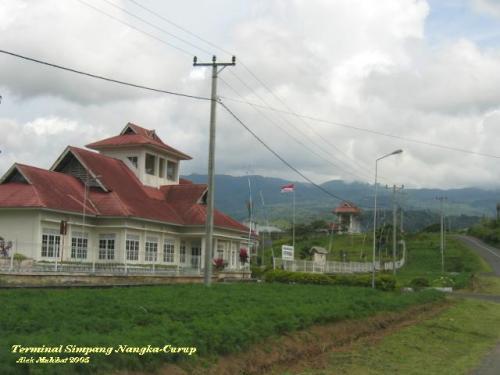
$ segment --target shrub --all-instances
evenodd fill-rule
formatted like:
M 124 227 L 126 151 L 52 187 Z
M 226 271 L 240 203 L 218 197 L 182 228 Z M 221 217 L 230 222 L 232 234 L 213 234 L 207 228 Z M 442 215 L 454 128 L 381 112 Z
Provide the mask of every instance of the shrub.
M 422 277 L 419 277 L 415 278 L 410 281 L 410 285 L 413 289 L 418 290 L 430 286 L 429 280 L 426 278 Z
M 442 276 L 432 281 L 432 286 L 439 287 L 453 287 L 455 284 L 455 282 L 452 277 Z
M 290 283 L 305 284 L 332 285 L 364 287 L 371 287 L 372 279 L 370 274 L 348 275 L 328 275 L 317 273 L 312 273 L 294 272 L 278 270 L 270 271 L 265 274 L 265 282 L 272 282 Z M 375 285 L 377 289 L 387 291 L 394 290 L 396 286 L 396 280 L 392 275 L 384 274 L 377 274 L 375 280 Z

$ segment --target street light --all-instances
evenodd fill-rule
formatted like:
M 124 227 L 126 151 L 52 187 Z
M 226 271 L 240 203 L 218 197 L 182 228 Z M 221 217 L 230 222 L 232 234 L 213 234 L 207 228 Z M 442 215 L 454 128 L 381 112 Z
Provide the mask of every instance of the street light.
M 378 166 L 378 161 L 393 155 L 401 154 L 403 151 L 401 148 L 390 153 L 380 157 L 375 161 L 375 181 L 374 185 L 375 189 L 374 200 L 374 207 L 373 230 L 373 242 L 372 265 L 372 288 L 375 288 L 375 267 L 376 245 L 376 236 L 377 214 L 377 188 Z

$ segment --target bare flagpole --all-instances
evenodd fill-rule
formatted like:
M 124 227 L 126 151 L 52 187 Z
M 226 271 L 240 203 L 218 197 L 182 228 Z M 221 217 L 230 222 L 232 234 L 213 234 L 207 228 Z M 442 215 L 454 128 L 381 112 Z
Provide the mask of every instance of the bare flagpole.
M 294 248 L 295 251 L 295 186 L 294 186 L 292 191 L 293 195 L 293 210 L 292 227 L 292 245 Z

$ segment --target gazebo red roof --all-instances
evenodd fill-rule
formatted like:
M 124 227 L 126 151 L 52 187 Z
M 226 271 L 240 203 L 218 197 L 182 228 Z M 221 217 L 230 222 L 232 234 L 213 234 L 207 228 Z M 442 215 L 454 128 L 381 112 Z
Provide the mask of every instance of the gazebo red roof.
M 357 214 L 361 213 L 361 211 L 357 206 L 350 202 L 346 202 L 344 201 L 337 207 L 332 211 L 336 214 L 340 214 L 345 213 Z

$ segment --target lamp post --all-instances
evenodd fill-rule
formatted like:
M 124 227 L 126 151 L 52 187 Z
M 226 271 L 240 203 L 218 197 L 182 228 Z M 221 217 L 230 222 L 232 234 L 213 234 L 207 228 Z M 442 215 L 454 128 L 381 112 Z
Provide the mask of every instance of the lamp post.
M 375 268 L 376 246 L 376 237 L 377 215 L 377 188 L 378 166 L 378 161 L 390 156 L 400 154 L 404 151 L 399 149 L 398 149 L 375 160 L 375 179 L 374 186 L 375 190 L 374 197 L 374 207 L 373 230 L 373 242 L 372 265 L 372 288 L 375 288 Z

